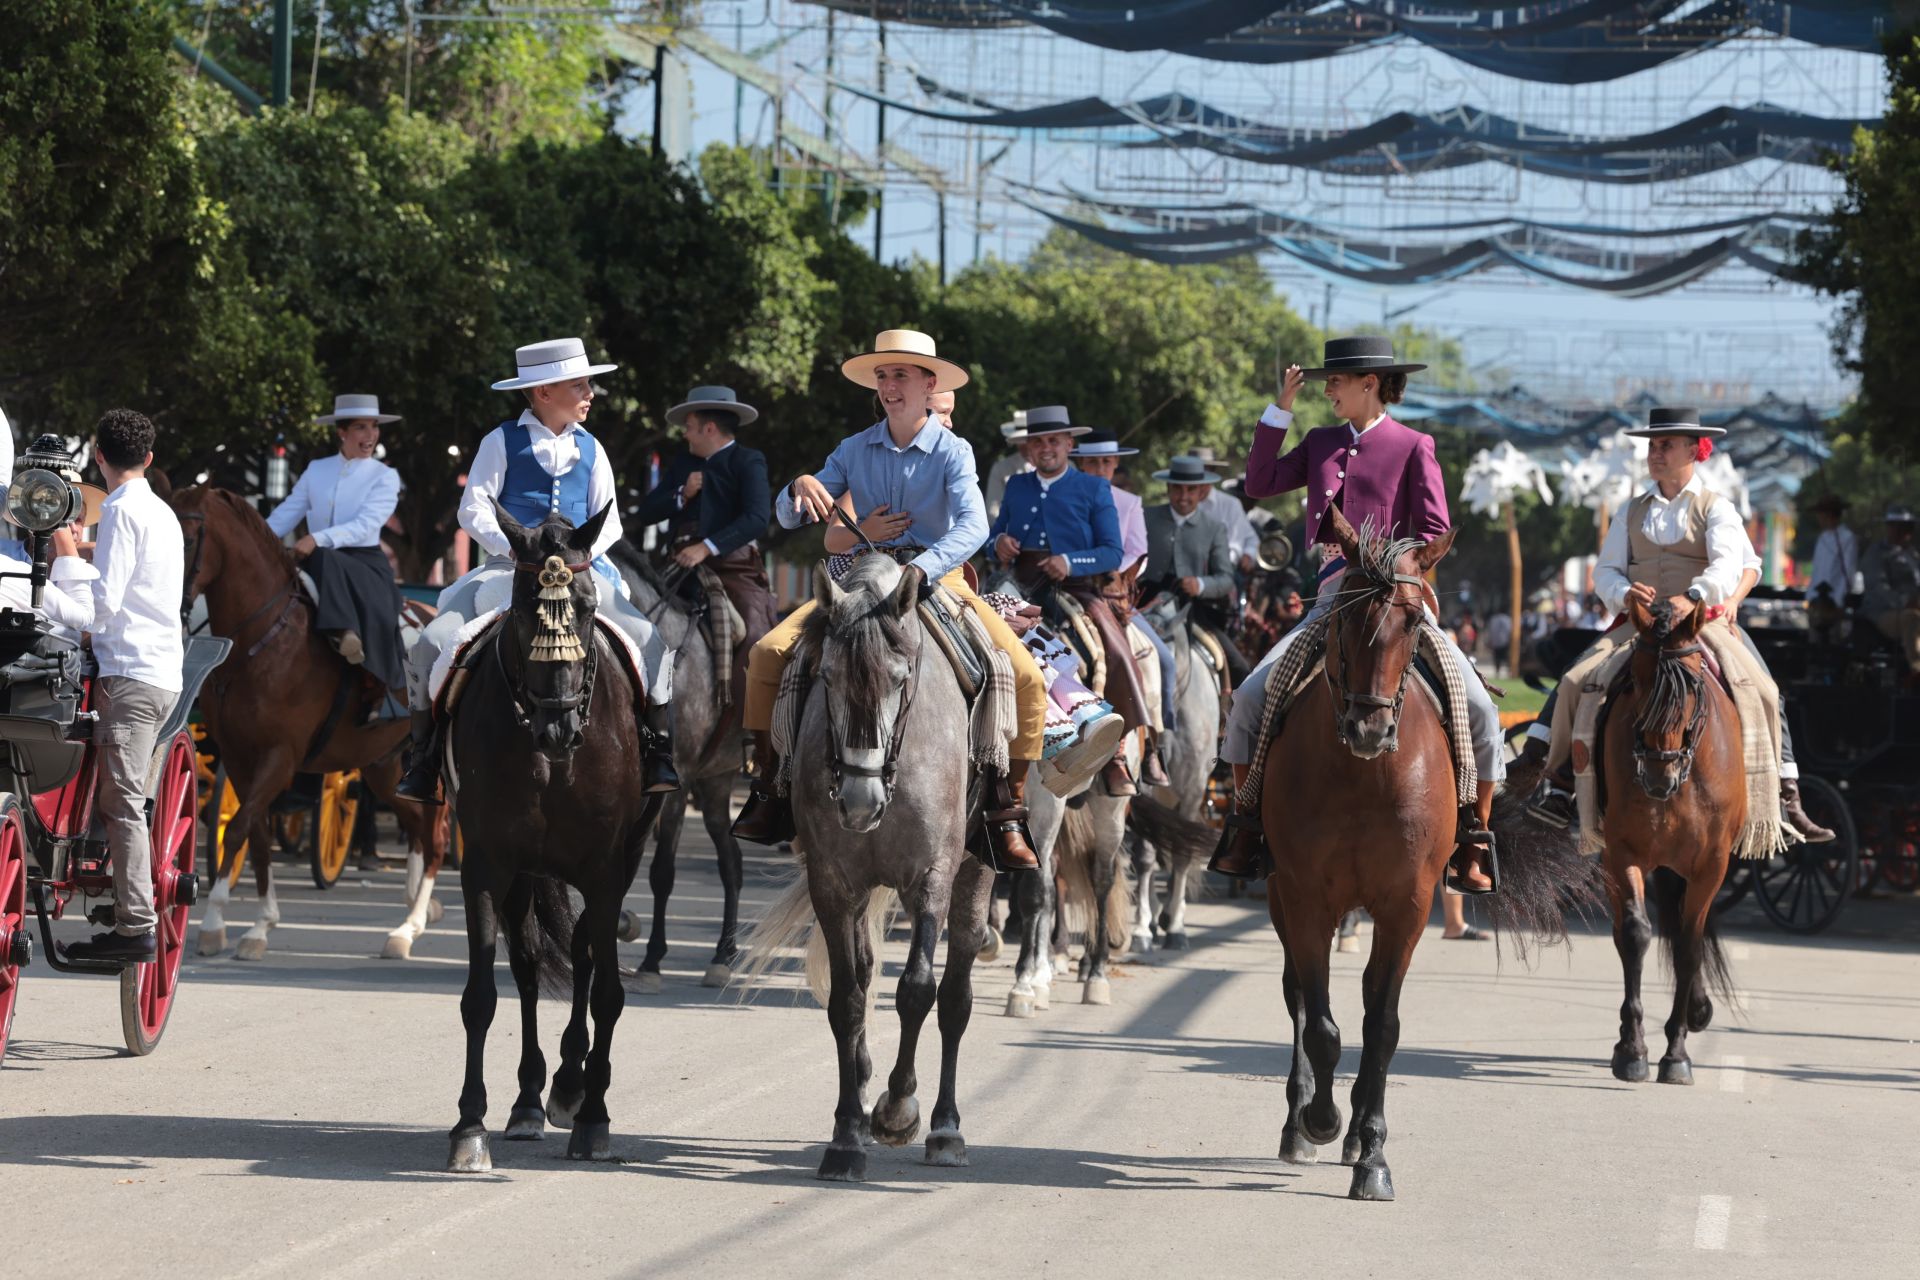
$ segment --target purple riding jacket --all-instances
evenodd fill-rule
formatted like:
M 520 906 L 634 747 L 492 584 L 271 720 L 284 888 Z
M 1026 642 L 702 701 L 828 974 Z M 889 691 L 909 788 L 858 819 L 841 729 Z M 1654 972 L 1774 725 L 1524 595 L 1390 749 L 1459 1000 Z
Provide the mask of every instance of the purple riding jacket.
M 1328 512 L 1335 502 L 1355 530 L 1369 519 L 1395 536 L 1413 536 L 1429 542 L 1451 528 L 1443 476 L 1436 458 L 1433 438 L 1385 417 L 1356 440 L 1347 423 L 1313 430 L 1293 450 L 1280 454 L 1288 432 L 1274 418 L 1285 411 L 1270 408 L 1257 428 L 1247 461 L 1244 490 L 1250 498 L 1266 498 L 1299 488 L 1306 488 L 1306 523 L 1315 542 L 1333 544 Z

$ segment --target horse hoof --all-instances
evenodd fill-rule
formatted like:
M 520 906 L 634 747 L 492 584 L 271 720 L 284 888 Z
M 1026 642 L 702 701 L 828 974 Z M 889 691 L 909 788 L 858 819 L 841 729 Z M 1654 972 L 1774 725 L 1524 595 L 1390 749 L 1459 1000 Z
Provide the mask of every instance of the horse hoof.
M 265 937 L 244 936 L 237 945 L 234 958 L 244 961 L 262 961 L 268 952 L 268 943 Z
M 1659 1065 L 1658 1082 L 1664 1084 L 1690 1085 L 1694 1083 L 1690 1061 L 1683 1058 L 1662 1057 Z
M 1144 957 L 1150 955 L 1154 947 L 1154 933 L 1150 930 L 1136 930 L 1130 937 L 1130 952 Z
M 1050 1009 L 1050 999 L 1051 983 L 1044 984 L 1036 983 L 1034 989 L 1033 1003 L 1035 1011 L 1045 1011 Z
M 623 909 L 620 913 L 617 934 L 619 941 L 627 943 L 635 943 L 641 940 L 641 923 L 637 914 Z
M 1357 953 L 1361 950 L 1358 937 L 1354 935 L 1348 935 L 1339 937 L 1336 950 L 1341 953 Z
M 1646 1082 L 1649 1076 L 1648 1063 L 1646 1056 L 1628 1056 L 1622 1053 L 1616 1052 L 1611 1065 L 1613 1075 L 1622 1082 L 1637 1083 Z
M 1185 951 L 1189 949 L 1188 936 L 1184 930 L 1166 932 L 1159 943 L 1162 949 L 1177 951 Z
M 556 1088 L 550 1092 L 545 1111 L 548 1124 L 557 1129 L 566 1130 L 573 1127 L 576 1114 L 584 1098 L 584 1091 L 569 1098 L 561 1095 Z
M 412 937 L 406 932 L 397 932 L 388 936 L 383 946 L 381 955 L 383 959 L 396 960 L 406 960 L 411 958 Z
M 1030 994 L 1010 992 L 1007 1001 L 1006 1016 L 1014 1018 L 1033 1018 L 1035 1011 L 1034 997 Z
M 916 1098 L 910 1096 L 896 1102 L 889 1093 L 883 1092 L 870 1113 L 870 1127 L 875 1140 L 885 1145 L 897 1147 L 909 1144 L 920 1135 L 920 1112 Z
M 539 1105 L 514 1107 L 503 1134 L 504 1139 L 510 1141 L 538 1141 L 544 1138 L 546 1126 L 546 1115 Z
M 1083 990 L 1082 1004 L 1109 1006 L 1112 1001 L 1109 981 L 1103 977 L 1095 977 L 1087 980 Z
M 639 970 L 634 973 L 631 989 L 640 994 L 659 994 L 663 988 L 663 979 L 659 971 Z
M 722 963 L 714 962 L 708 966 L 702 978 L 702 986 L 709 988 L 724 988 L 730 983 L 733 973 L 731 967 Z
M 1295 1165 L 1308 1165 L 1317 1163 L 1318 1156 L 1316 1147 L 1304 1138 L 1292 1124 L 1283 1129 L 1280 1147 L 1276 1157 L 1284 1163 Z
M 218 956 L 226 950 L 226 932 L 224 928 L 208 929 L 203 928 L 199 933 L 198 952 L 201 957 Z
M 865 1151 L 858 1148 L 848 1149 L 828 1147 L 815 1176 L 820 1180 L 842 1182 L 861 1182 L 866 1180 L 867 1157 Z
M 976 954 L 976 963 L 993 964 L 1000 955 L 1003 943 L 1002 934 L 988 926 L 986 939 Z
M 445 908 L 437 898 L 429 898 L 427 903 L 426 916 L 426 922 L 430 925 L 440 923 L 445 917 Z
M 1313 1110 L 1310 1106 L 1302 1111 L 1300 1119 L 1300 1130 L 1303 1136 L 1317 1146 L 1327 1146 L 1340 1138 L 1343 1121 L 1342 1114 L 1336 1105 L 1327 1104 L 1331 1115 L 1331 1122 L 1323 1128 L 1315 1127 Z
M 447 1171 L 457 1173 L 483 1173 L 492 1171 L 487 1134 L 481 1133 L 452 1137 Z
M 1348 1197 L 1355 1200 L 1391 1202 L 1396 1198 L 1389 1171 L 1385 1165 L 1355 1165 Z
M 612 1159 L 611 1148 L 610 1121 L 594 1122 L 576 1122 L 573 1126 L 567 1150 L 567 1159 L 579 1161 L 608 1161 Z
M 926 1142 L 925 1163 L 938 1167 L 966 1167 L 968 1163 L 966 1144 L 961 1134 L 956 1130 L 940 1130 L 929 1134 Z

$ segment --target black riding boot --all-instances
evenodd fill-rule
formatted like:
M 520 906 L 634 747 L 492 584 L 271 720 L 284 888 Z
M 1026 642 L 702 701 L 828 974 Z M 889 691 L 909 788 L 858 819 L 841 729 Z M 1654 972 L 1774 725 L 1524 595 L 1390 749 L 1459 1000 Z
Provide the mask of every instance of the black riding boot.
M 767 845 L 775 845 L 792 839 L 795 833 L 790 802 L 775 793 L 775 774 L 778 768 L 778 759 L 771 746 L 771 732 L 757 732 L 753 736 L 754 777 L 749 797 L 730 830 L 737 840 Z
M 644 791 L 649 794 L 680 790 L 681 782 L 673 764 L 673 751 L 669 707 L 648 701 L 642 706 L 640 720 L 648 740 L 643 762 Z
M 433 711 L 414 709 L 412 713 L 412 737 L 406 760 L 406 770 L 396 789 L 396 794 L 430 806 L 442 804 L 441 787 L 442 758 L 444 754 L 444 731 Z

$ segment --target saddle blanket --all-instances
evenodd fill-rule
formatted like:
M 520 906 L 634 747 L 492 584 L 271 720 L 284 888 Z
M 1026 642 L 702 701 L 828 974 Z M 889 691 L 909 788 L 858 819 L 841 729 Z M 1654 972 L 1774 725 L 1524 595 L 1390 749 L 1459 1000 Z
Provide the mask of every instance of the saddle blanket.
M 445 715 L 450 715 L 461 691 L 453 689 L 451 701 L 446 700 L 453 674 L 469 666 L 468 656 L 478 657 L 483 645 L 508 610 L 504 605 L 470 619 L 456 634 L 452 642 L 437 656 L 428 681 L 429 699 Z M 636 689 L 644 689 L 644 664 L 638 647 L 622 629 L 603 616 L 596 614 L 595 621 L 599 634 L 607 639 L 614 653 L 620 657 Z
M 1729 626 L 1714 621 L 1698 633 L 1732 698 L 1739 721 L 1747 790 L 1747 817 L 1733 854 L 1742 859 L 1766 859 L 1787 847 L 1779 813 L 1779 696 L 1777 686 Z M 1576 704 L 1557 713 L 1572 716 L 1572 750 L 1582 851 L 1596 854 L 1605 848 L 1599 789 L 1597 730 L 1615 681 L 1624 674 L 1637 635 L 1631 626 L 1621 626 L 1603 636 L 1564 677 Z

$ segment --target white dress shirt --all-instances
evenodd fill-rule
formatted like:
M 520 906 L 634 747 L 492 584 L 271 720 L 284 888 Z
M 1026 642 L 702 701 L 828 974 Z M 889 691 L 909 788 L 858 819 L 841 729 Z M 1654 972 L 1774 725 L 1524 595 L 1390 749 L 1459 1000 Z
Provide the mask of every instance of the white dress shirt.
M 1750 568 L 1758 571 L 1762 564 L 1734 504 L 1723 496 L 1716 495 L 1707 515 L 1706 541 L 1709 563 L 1690 585 L 1699 589 L 1706 605 L 1725 604 L 1738 589 L 1743 572 Z M 1610 611 L 1618 614 L 1633 583 L 1629 572 L 1630 552 L 1628 520 L 1622 518 L 1611 522 L 1594 574 L 1595 591 Z M 1697 472 L 1673 500 L 1664 499 L 1655 483 L 1650 489 L 1652 499 L 1646 511 L 1642 531 L 1647 538 L 1659 546 L 1673 546 L 1685 537 L 1692 496 L 1705 487 Z
M 92 594 L 87 584 L 98 577 L 93 567 L 78 557 L 58 556 L 51 561 L 49 580 L 44 588 L 40 613 L 57 627 L 56 633 L 74 639 L 91 625 L 93 618 Z M 0 577 L 0 606 L 26 612 L 32 608 L 30 577 Z M 28 575 L 33 566 L 25 557 L 25 547 L 15 539 L 0 540 L 0 573 Z
M 459 524 L 483 549 L 496 556 L 510 556 L 510 547 L 496 519 L 492 504 L 503 489 L 508 462 L 503 430 L 496 428 L 482 440 L 469 470 L 467 486 L 459 510 Z M 580 461 L 577 424 L 568 424 L 557 433 L 544 426 L 529 408 L 517 420 L 529 429 L 532 453 L 540 466 L 551 476 L 566 475 Z M 614 501 L 615 478 L 604 442 L 596 439 L 596 456 L 588 491 L 588 517 Z M 597 558 L 623 536 L 617 504 L 609 507 L 607 518 L 591 550 Z
M 1857 540 L 1852 530 L 1843 525 L 1819 534 L 1814 551 L 1811 576 L 1806 589 L 1806 598 L 1810 601 L 1815 599 L 1822 583 L 1830 587 L 1830 600 L 1838 606 L 1850 592 L 1857 589 L 1856 583 L 1860 576 Z
M 183 596 L 184 556 L 181 528 L 173 510 L 153 492 L 146 478 L 125 480 L 103 503 L 94 557 L 98 577 L 92 583 L 93 647 L 102 677 L 123 676 L 175 693 L 182 691 L 183 644 L 180 614 Z
M 1251 556 L 1258 550 L 1259 536 L 1237 498 L 1220 491 L 1217 487 L 1211 491 L 1199 510 L 1212 517 L 1224 527 L 1227 533 L 1230 554 L 1236 566 L 1243 555 Z
M 348 459 L 338 454 L 316 460 L 303 472 L 290 494 L 266 519 L 276 536 L 287 537 L 304 518 L 317 547 L 379 547 L 381 531 L 396 508 L 401 486 L 398 471 L 373 458 Z

